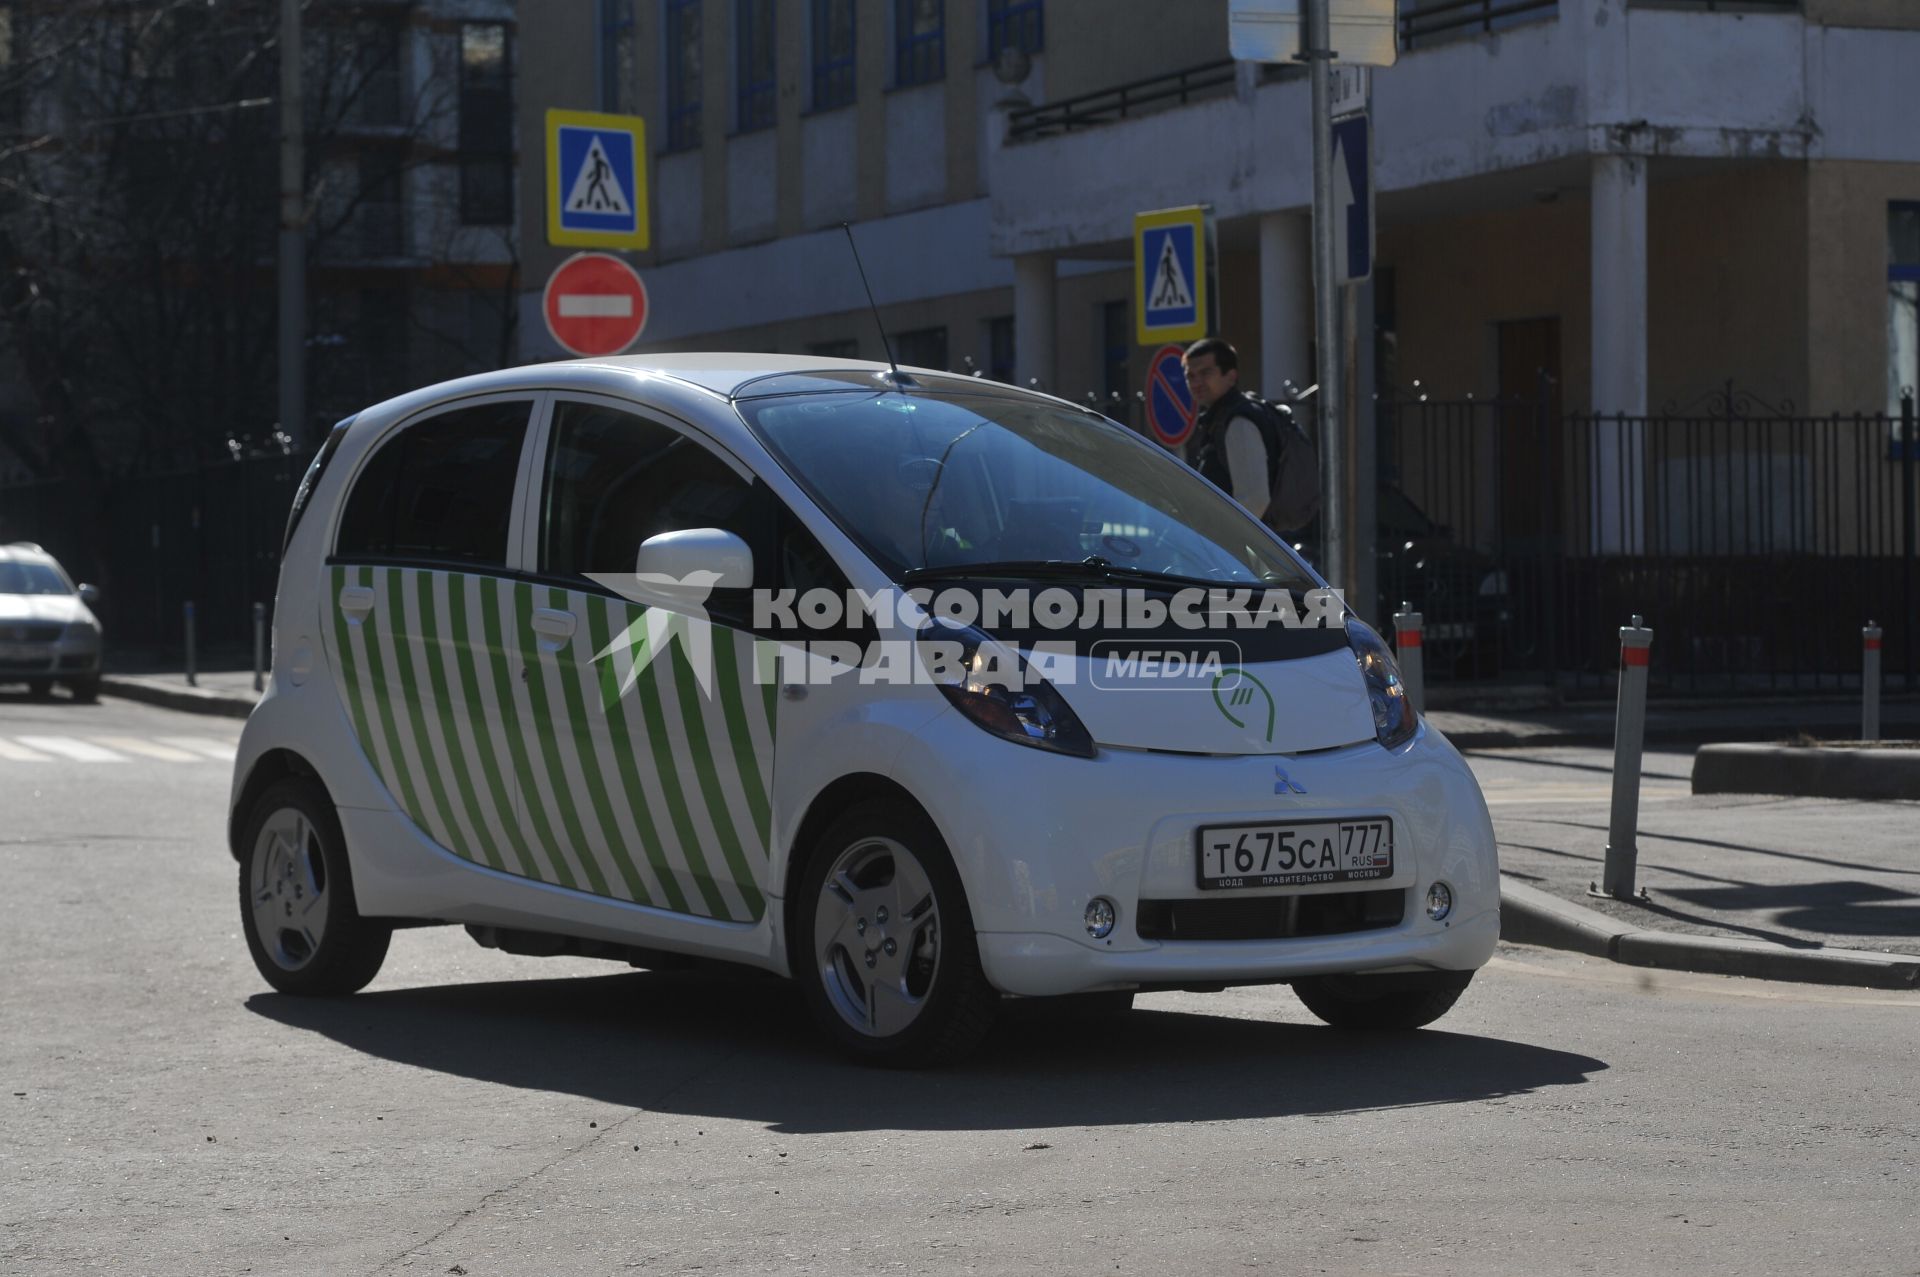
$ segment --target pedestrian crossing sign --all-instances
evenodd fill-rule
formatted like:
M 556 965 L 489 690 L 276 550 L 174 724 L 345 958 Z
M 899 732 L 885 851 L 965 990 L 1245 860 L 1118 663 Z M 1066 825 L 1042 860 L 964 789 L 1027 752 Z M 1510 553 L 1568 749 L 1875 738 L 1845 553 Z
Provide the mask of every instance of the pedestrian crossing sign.
M 641 117 L 552 109 L 546 111 L 548 240 L 552 245 L 642 250 L 649 247 L 644 122 Z
M 1210 312 L 1210 249 L 1206 206 L 1183 208 L 1136 214 L 1134 224 L 1135 307 L 1137 340 L 1141 346 L 1167 342 L 1190 342 L 1208 335 Z

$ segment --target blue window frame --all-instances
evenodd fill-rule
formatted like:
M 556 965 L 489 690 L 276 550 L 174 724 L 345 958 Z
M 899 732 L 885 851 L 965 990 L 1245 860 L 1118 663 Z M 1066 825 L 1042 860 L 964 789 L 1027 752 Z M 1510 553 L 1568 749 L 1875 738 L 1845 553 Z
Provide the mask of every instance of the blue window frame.
M 1002 49 L 1011 46 L 1020 48 L 1030 54 L 1041 52 L 1044 47 L 1044 21 L 1043 0 L 988 0 L 988 60 L 996 58 Z
M 945 25 L 944 0 L 895 0 L 894 17 L 894 84 L 903 87 L 931 83 L 945 78 Z
M 598 0 L 599 16 L 599 106 L 602 111 L 619 114 L 630 114 L 629 92 L 631 87 L 635 29 L 632 0 Z
M 775 121 L 775 0 L 736 0 L 736 130 L 743 133 L 771 127 Z
M 855 62 L 856 28 L 853 0 L 814 0 L 812 11 L 811 49 L 812 67 L 812 110 L 823 111 L 853 104 L 856 94 Z
M 703 37 L 700 0 L 665 0 L 663 29 L 666 66 L 667 104 L 667 150 L 694 149 L 701 144 L 702 120 Z

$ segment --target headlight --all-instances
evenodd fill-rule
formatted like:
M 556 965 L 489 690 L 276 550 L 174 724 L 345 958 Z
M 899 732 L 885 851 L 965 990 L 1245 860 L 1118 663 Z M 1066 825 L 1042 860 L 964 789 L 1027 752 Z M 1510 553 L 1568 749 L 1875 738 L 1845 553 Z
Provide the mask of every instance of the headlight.
M 1363 622 L 1351 617 L 1346 622 L 1348 638 L 1364 679 L 1379 742 L 1391 750 L 1410 741 L 1418 728 L 1417 714 L 1408 698 L 1397 666 L 1389 650 L 1378 634 Z
M 942 657 L 954 657 L 955 650 L 929 651 L 927 664 L 941 692 L 962 714 L 991 734 L 1028 746 L 1079 757 L 1092 757 L 1095 751 L 1091 736 L 1057 690 L 1015 651 L 976 629 L 938 623 L 922 635 L 922 643 L 957 648 L 957 664 Z
M 78 621 L 67 624 L 63 634 L 63 642 L 70 645 L 87 646 L 97 643 L 99 636 L 98 626 L 89 621 Z

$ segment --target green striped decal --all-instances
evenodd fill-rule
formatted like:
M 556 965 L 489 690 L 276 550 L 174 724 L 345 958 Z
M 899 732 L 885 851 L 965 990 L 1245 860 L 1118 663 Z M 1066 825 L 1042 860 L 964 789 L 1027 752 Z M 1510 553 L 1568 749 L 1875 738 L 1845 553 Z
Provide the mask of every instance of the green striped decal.
M 484 576 L 405 568 L 356 566 L 331 569 L 333 623 L 326 629 L 349 718 L 362 749 L 401 810 L 434 842 L 479 865 L 567 888 L 696 916 L 746 922 L 763 916 L 772 826 L 772 767 L 776 704 L 769 648 L 738 632 L 712 626 L 711 694 L 702 692 L 682 642 L 676 638 L 635 672 L 636 657 L 645 657 L 644 609 L 601 596 Z M 340 603 L 350 587 L 373 606 L 357 620 Z

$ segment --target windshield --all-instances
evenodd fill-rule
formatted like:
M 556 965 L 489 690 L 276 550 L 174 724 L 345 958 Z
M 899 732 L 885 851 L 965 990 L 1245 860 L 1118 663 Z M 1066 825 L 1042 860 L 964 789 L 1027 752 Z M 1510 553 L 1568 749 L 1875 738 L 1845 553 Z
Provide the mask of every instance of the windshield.
M 73 593 L 72 588 L 57 570 L 47 564 L 16 561 L 0 561 L 0 595 L 68 595 Z
M 1210 582 L 1309 588 L 1313 582 L 1264 528 L 1183 465 L 1109 421 L 1054 405 L 1004 396 L 886 391 L 787 395 L 742 402 L 739 410 L 784 465 L 848 534 L 893 575 L 961 577 L 1084 564 L 1088 574 L 1160 575 Z

